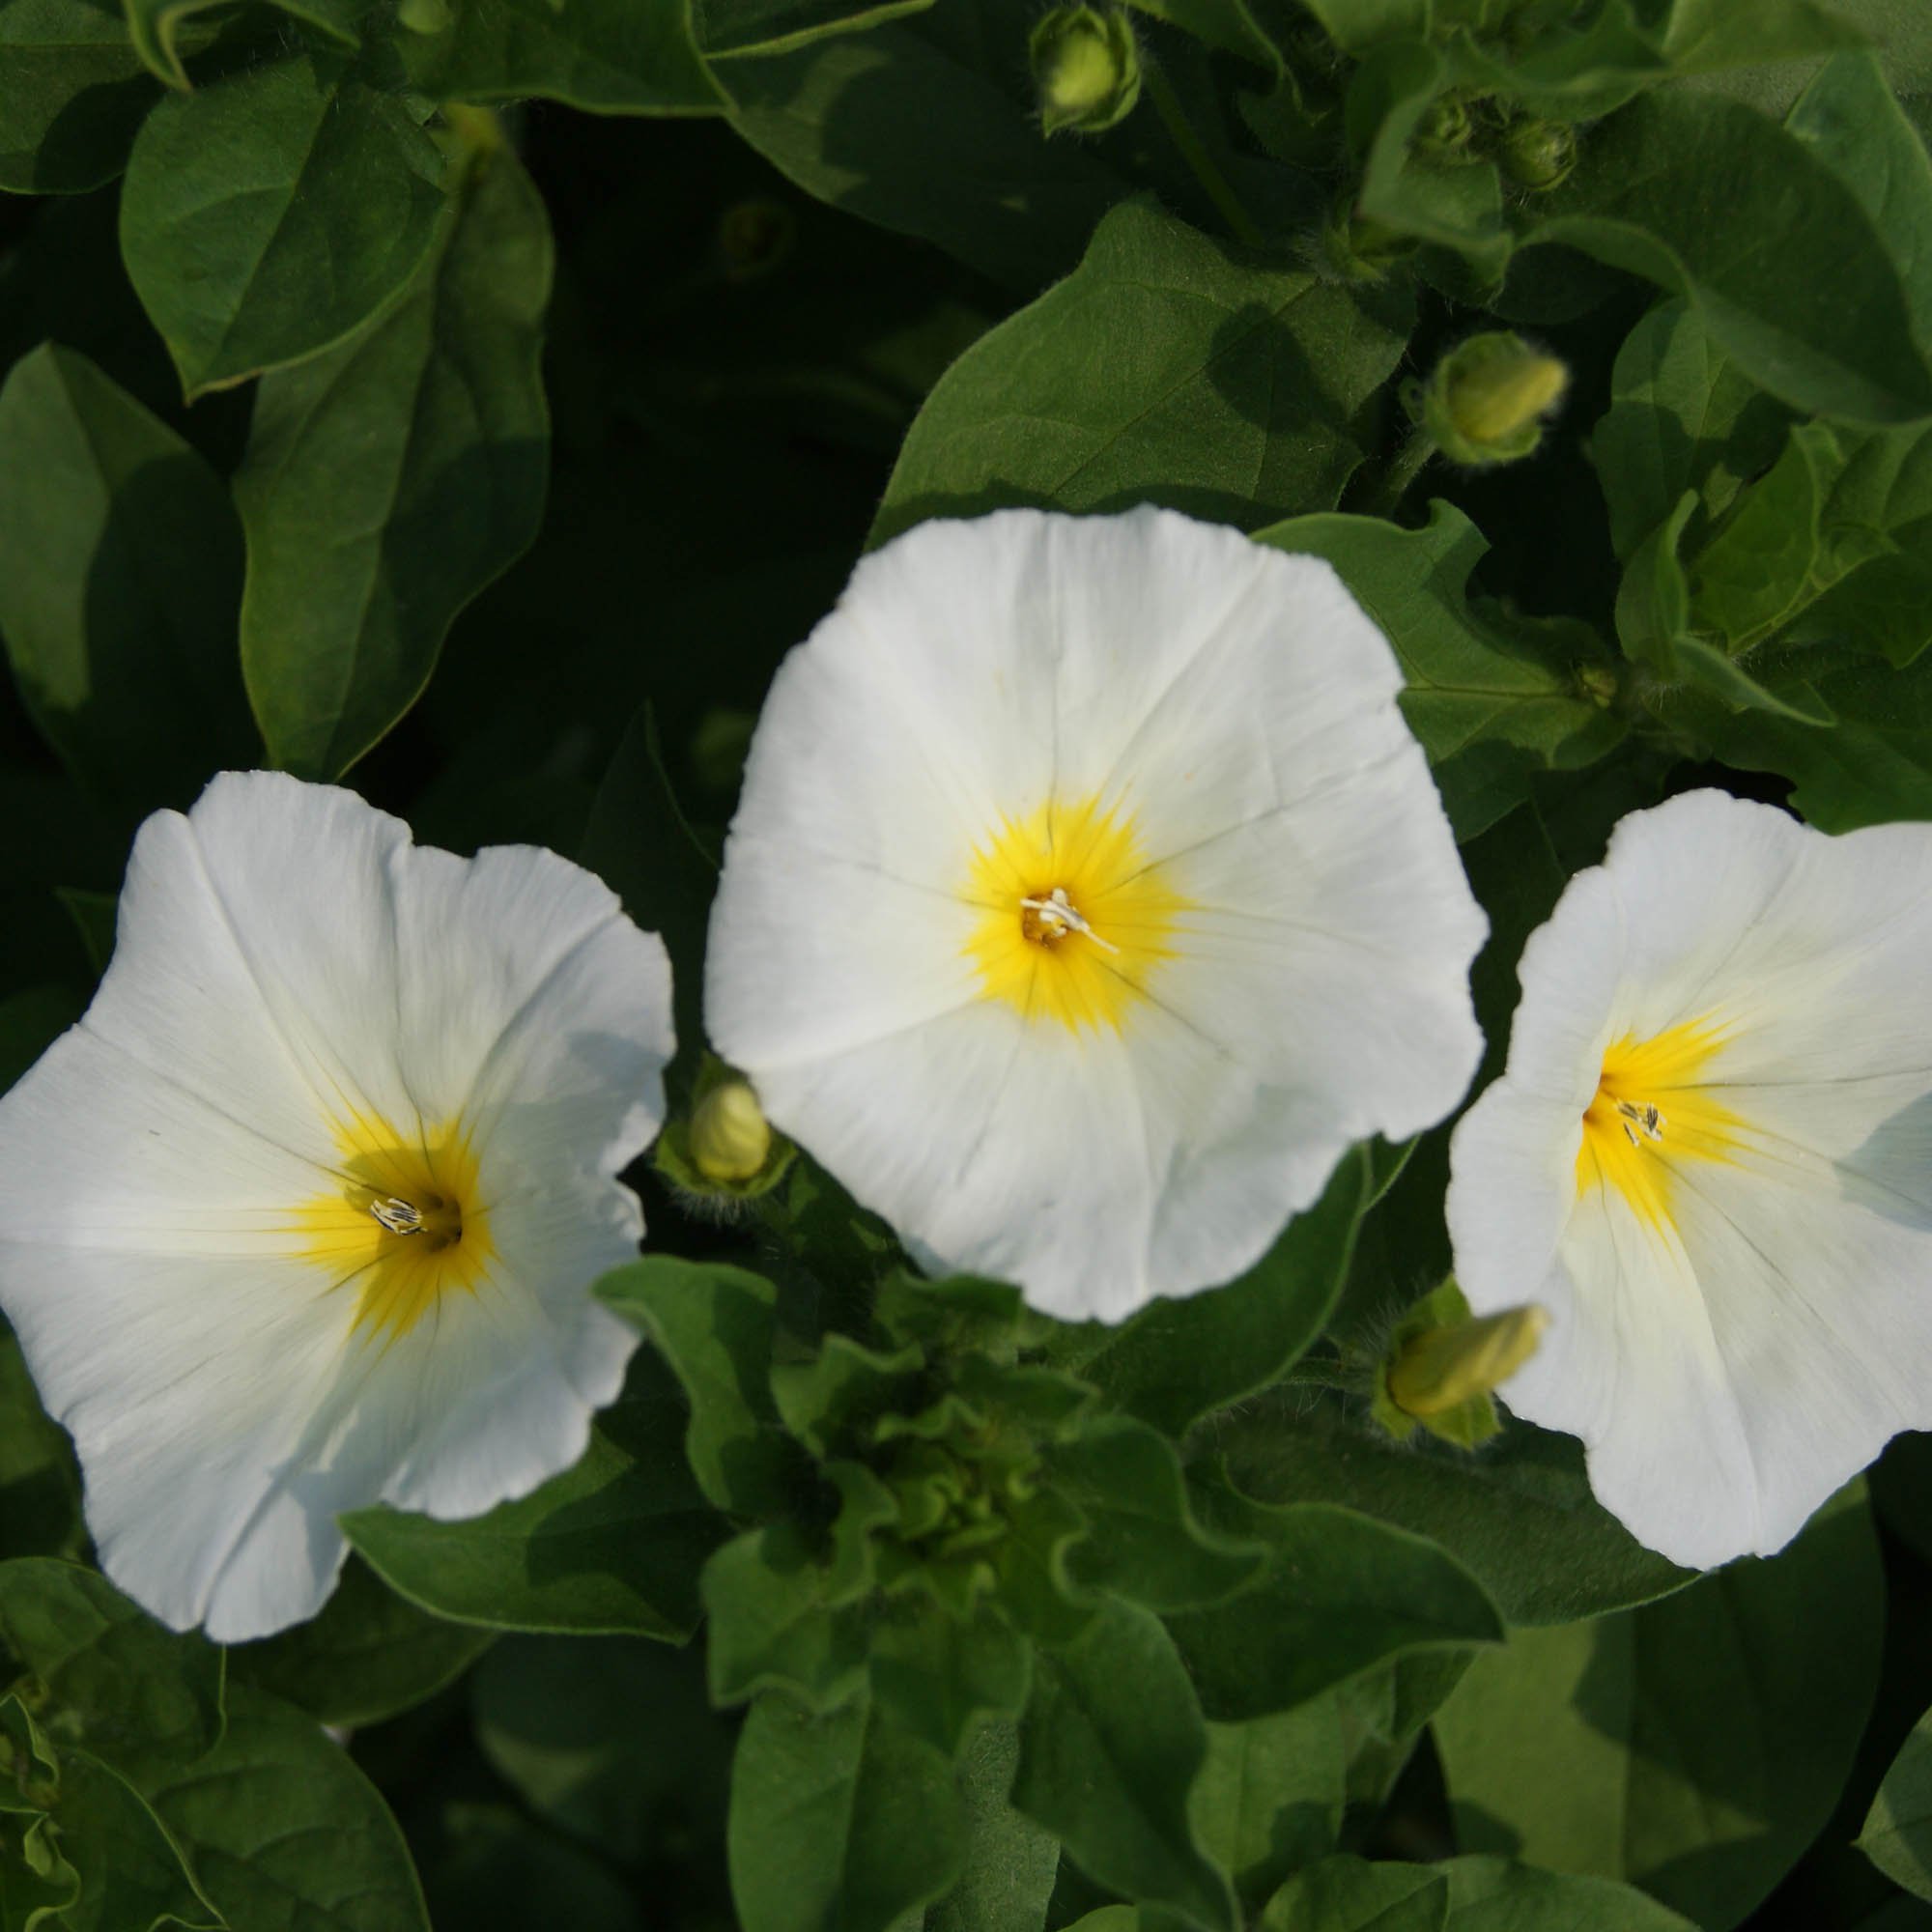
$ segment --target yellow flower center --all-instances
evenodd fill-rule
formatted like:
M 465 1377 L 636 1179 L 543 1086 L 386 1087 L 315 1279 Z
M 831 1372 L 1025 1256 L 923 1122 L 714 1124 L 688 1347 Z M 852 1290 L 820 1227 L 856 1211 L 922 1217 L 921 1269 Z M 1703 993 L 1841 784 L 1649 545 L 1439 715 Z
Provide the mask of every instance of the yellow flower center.
M 359 1115 L 335 1124 L 340 1186 L 299 1206 L 295 1214 L 303 1255 L 330 1272 L 334 1287 L 355 1289 L 354 1327 L 392 1341 L 407 1333 L 448 1293 L 475 1292 L 494 1256 L 487 1206 L 479 1198 L 477 1158 L 457 1123 L 422 1124 L 412 1138 L 379 1118 Z
M 1577 1160 L 1577 1184 L 1580 1195 L 1596 1184 L 1615 1188 L 1642 1221 L 1656 1229 L 1674 1224 L 1668 1197 L 1674 1164 L 1688 1160 L 1728 1161 L 1739 1145 L 1740 1118 L 1709 1097 L 1708 1064 L 1724 1042 L 1728 1029 L 1708 1016 L 1678 1025 L 1642 1042 L 1627 1036 L 1606 1049 L 1596 1093 L 1583 1116 L 1583 1134 Z
M 1133 818 L 1103 808 L 1098 798 L 1071 806 L 1051 800 L 1023 821 L 1005 819 L 973 855 L 961 895 L 983 913 L 967 945 L 981 977 L 981 997 L 1008 1002 L 1031 1021 L 1119 1032 L 1130 1005 L 1145 996 L 1149 974 L 1174 952 L 1170 941 L 1186 901 L 1164 882 L 1159 866 L 1148 863 Z

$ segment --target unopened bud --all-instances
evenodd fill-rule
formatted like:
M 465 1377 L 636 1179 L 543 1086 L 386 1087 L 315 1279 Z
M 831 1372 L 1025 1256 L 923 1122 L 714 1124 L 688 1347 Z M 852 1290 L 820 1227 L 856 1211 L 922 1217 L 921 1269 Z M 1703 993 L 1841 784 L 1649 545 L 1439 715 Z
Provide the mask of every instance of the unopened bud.
M 1081 5 L 1057 7 L 1040 19 L 1030 36 L 1030 57 L 1039 99 L 1043 130 L 1050 134 L 1062 128 L 1097 133 L 1118 125 L 1136 104 L 1141 87 L 1140 58 L 1130 24 L 1122 11 Z
M 1468 151 L 1474 123 L 1466 105 L 1451 97 L 1444 97 L 1432 103 L 1415 136 L 1416 150 L 1431 159 L 1445 161 L 1477 158 Z
M 692 1117 L 689 1132 L 690 1155 L 698 1172 L 710 1180 L 740 1183 L 757 1176 L 769 1158 L 773 1134 L 753 1087 L 742 1079 L 728 1079 L 713 1087 L 698 1103 Z
M 1422 425 L 1447 457 L 1465 465 L 1486 466 L 1518 460 L 1532 453 L 1541 439 L 1543 417 L 1562 400 L 1570 379 L 1565 363 L 1506 331 L 1489 331 L 1472 336 L 1445 356 L 1422 392 Z
M 1422 1330 L 1401 1343 L 1387 1376 L 1389 1397 L 1405 1413 L 1423 1421 L 1442 1414 L 1479 1397 L 1487 1397 L 1532 1356 L 1548 1324 L 1548 1312 L 1532 1303 L 1487 1317 Z
M 1555 188 L 1574 169 L 1578 155 L 1575 130 L 1565 124 L 1531 119 L 1517 122 L 1503 137 L 1499 156 L 1505 175 L 1517 185 L 1536 192 Z

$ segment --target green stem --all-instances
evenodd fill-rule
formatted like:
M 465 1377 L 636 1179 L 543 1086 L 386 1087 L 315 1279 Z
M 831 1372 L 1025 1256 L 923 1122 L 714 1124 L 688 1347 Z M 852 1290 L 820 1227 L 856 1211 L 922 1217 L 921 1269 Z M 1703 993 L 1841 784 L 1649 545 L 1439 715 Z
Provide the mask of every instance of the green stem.
M 1436 450 L 1435 441 L 1420 427 L 1414 430 L 1391 463 L 1364 507 L 1367 514 L 1392 519 L 1400 502 Z
M 1176 148 L 1236 240 L 1246 246 L 1258 249 L 1264 246 L 1264 236 L 1244 209 L 1202 141 L 1165 74 L 1150 61 L 1144 69 L 1144 86 Z

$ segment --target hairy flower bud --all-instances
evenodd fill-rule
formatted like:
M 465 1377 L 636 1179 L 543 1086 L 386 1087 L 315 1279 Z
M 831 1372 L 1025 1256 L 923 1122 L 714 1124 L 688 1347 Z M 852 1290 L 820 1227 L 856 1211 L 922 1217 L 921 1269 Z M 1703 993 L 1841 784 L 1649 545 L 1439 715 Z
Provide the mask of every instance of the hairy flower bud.
M 1499 156 L 1505 174 L 1519 187 L 1542 192 L 1556 186 L 1573 171 L 1578 155 L 1575 129 L 1564 124 L 1531 119 L 1517 122 L 1504 136 Z
M 1548 1324 L 1547 1311 L 1535 1305 L 1514 1307 L 1479 1320 L 1472 1319 L 1459 1286 L 1451 1278 L 1416 1303 L 1394 1328 L 1376 1366 L 1372 1406 L 1375 1418 L 1397 1439 L 1406 1438 L 1418 1424 L 1444 1440 L 1468 1448 L 1494 1435 L 1499 1427 L 1492 1393 L 1531 1357 Z
M 694 1164 L 707 1179 L 739 1183 L 754 1178 L 764 1166 L 772 1147 L 772 1132 L 753 1087 L 742 1079 L 729 1079 L 712 1088 L 697 1104 L 690 1124 L 690 1150 Z
M 1541 438 L 1542 418 L 1559 403 L 1569 384 L 1566 364 L 1507 331 L 1488 331 L 1470 337 L 1441 360 L 1422 394 L 1420 410 L 1424 429 L 1451 460 L 1475 467 L 1515 461 L 1533 452 Z
M 1039 98 L 1042 128 L 1049 134 L 1065 128 L 1081 132 L 1101 132 L 1120 123 L 1136 104 L 1142 83 L 1138 48 L 1124 13 L 1079 4 L 1055 8 L 1038 21 L 1030 38 L 1030 57 Z

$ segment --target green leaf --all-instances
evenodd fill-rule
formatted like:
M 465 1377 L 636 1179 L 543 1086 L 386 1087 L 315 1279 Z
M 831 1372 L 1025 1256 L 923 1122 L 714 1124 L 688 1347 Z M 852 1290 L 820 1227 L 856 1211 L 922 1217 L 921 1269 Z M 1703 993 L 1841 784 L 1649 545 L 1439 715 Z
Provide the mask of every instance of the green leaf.
M 1209 46 L 1237 56 L 1278 77 L 1284 71 L 1281 53 L 1244 0 L 1128 0 L 1136 9 L 1189 34 Z
M 1489 544 L 1458 508 L 1437 500 L 1426 528 L 1406 529 L 1377 518 L 1337 515 L 1303 516 L 1258 532 L 1259 542 L 1326 557 L 1390 641 L 1406 674 L 1403 714 L 1426 752 L 1459 840 L 1470 839 L 1527 796 L 1533 771 L 1575 769 L 1602 757 L 1622 736 L 1623 724 L 1588 693 L 1583 674 L 1600 668 L 1558 659 L 1544 639 L 1520 626 L 1508 631 L 1470 609 L 1466 582 Z
M 720 1705 L 740 1701 L 769 1687 L 784 1687 L 816 1710 L 827 1710 L 846 1698 L 865 1678 L 872 1617 L 870 1597 L 876 1578 L 869 1532 L 895 1520 L 898 1511 L 891 1494 L 863 1465 L 843 1462 L 824 1470 L 838 1494 L 837 1514 L 821 1536 L 789 1520 L 753 1530 L 721 1548 L 706 1564 L 700 1587 L 709 1619 L 707 1653 L 712 1696 Z
M 1387 40 L 1426 35 L 1431 25 L 1431 0 L 1302 0 L 1336 45 L 1346 53 L 1358 56 Z
M 544 206 L 511 152 L 477 154 L 429 262 L 401 303 L 351 343 L 261 382 L 248 448 L 234 486 L 247 539 L 248 570 L 241 615 L 241 648 L 248 694 L 272 763 L 305 777 L 332 780 L 379 741 L 423 692 L 456 613 L 527 548 L 542 519 L 550 428 L 538 364 L 553 256 Z
M 1263 1932 L 1442 1932 L 1447 1923 L 1448 1881 L 1444 1874 L 1431 1866 L 1368 1862 L 1352 1855 L 1324 1860 L 1293 1876 L 1268 1903 L 1259 1922 Z
M 1514 1633 L 1506 1649 L 1479 1657 L 1435 1721 L 1437 1745 L 1464 1848 L 1507 1852 L 1554 1870 L 1631 1881 L 1711 1932 L 1738 1924 L 1795 1861 L 1831 1813 L 1851 1766 L 1876 1686 L 1883 1614 L 1883 1576 L 1862 1492 L 1855 1486 L 1827 1507 L 1789 1548 L 1772 1560 L 1745 1559 L 1664 1601 L 1579 1625 Z
M 1914 275 L 1894 236 L 1881 229 L 1848 182 L 1853 165 L 1837 156 L 1829 166 L 1815 146 L 1741 103 L 1711 93 L 1662 89 L 1634 101 L 1591 132 L 1571 179 L 1544 198 L 1529 240 L 1562 242 L 1687 297 L 1713 336 L 1757 384 L 1797 408 L 1854 422 L 1901 423 L 1932 415 L 1932 378 L 1923 348 L 1928 318 L 1914 310 Z M 1873 128 L 1871 141 L 1889 143 L 1888 129 Z M 1847 313 L 1861 318 L 1856 330 L 1843 327 Z M 1775 250 L 1760 245 L 1770 233 L 1778 237 Z
M 171 94 L 150 114 L 133 145 L 121 205 L 121 237 L 128 275 L 170 352 L 188 398 L 329 349 L 398 299 L 430 253 L 444 209 L 441 153 L 400 98 L 382 91 L 341 55 L 309 53 L 232 71 L 187 95 Z
M 117 893 L 93 891 L 71 887 L 60 887 L 56 895 L 71 919 L 87 954 L 89 964 L 97 980 L 103 973 L 112 956 L 117 937 L 119 896 Z
M 913 1396 L 912 1384 L 925 1363 L 923 1350 L 906 1346 L 889 1354 L 875 1351 L 839 1333 L 828 1333 L 817 1355 L 808 1362 L 778 1364 L 769 1371 L 772 1395 L 786 1429 L 820 1458 L 835 1455 L 873 1421 Z
M 1932 1711 L 1918 1720 L 1887 1772 L 1866 1817 L 1857 1844 L 1889 1878 L 1922 1899 L 1932 1900 Z
M 1253 261 L 1192 230 L 1147 200 L 1131 201 L 1106 215 L 1075 272 L 969 348 L 935 387 L 906 439 L 869 539 L 874 545 L 931 516 L 974 516 L 1002 505 L 1036 504 L 1070 511 L 1108 511 L 1151 498 L 1200 517 L 1252 526 L 1292 510 L 1334 502 L 1362 459 L 1369 403 L 1401 357 L 1410 319 L 1403 298 L 1364 296 L 1303 268 Z
M 185 23 L 224 0 L 123 0 L 129 36 L 143 62 L 156 76 L 172 87 L 185 91 L 191 86 L 179 44 Z M 355 22 L 363 9 L 354 0 L 269 0 L 275 10 L 311 27 L 338 46 L 353 51 L 361 44 Z
M 830 36 L 869 30 L 891 20 L 925 11 L 935 0 L 702 0 L 697 26 L 703 52 L 712 61 L 752 56 L 770 57 L 794 50 Z
M 1555 1874 L 1495 1857 L 1469 1856 L 1447 1861 L 1437 1867 L 1448 1879 L 1450 1908 L 1446 1932 L 1696 1932 L 1690 1921 L 1632 1888 L 1605 1880 Z
M 686 1408 L 662 1362 L 642 1350 L 633 1360 L 624 1397 L 596 1415 L 586 1454 L 574 1467 L 523 1497 L 470 1520 L 443 1522 L 381 1507 L 345 1514 L 340 1522 L 353 1546 L 392 1588 L 435 1616 L 494 1629 L 648 1636 L 683 1641 L 697 1624 L 697 1572 L 726 1530 L 693 1484 L 683 1455 Z
M 1204 1506 L 1218 1524 L 1265 1543 L 1269 1564 L 1258 1583 L 1228 1603 L 1173 1616 L 1168 1623 L 1208 1718 L 1236 1722 L 1291 1709 L 1404 1653 L 1501 1642 L 1503 1621 L 1476 1579 L 1448 1554 L 1421 1537 L 1324 1502 L 1265 1508 L 1223 1491 L 1203 1491 Z
M 486 102 L 538 96 L 600 114 L 683 115 L 720 111 L 726 100 L 696 47 L 689 0 L 575 0 L 566 8 L 545 0 L 449 0 L 448 23 L 405 48 L 414 84 L 439 99 Z
M 258 753 L 240 687 L 234 641 L 242 565 L 241 534 L 221 481 L 195 451 L 76 352 L 48 343 L 15 364 L 0 393 L 0 627 L 14 673 L 39 725 L 80 780 L 105 801 L 138 810 L 190 801 L 214 769 L 256 763 Z
M 1233 1877 L 1239 1901 L 1246 1912 L 1254 1912 L 1296 1870 L 1335 1849 L 1342 1823 L 1348 1777 L 1341 1723 L 1334 1700 L 1318 1698 L 1293 1710 L 1235 1724 L 1208 1724 L 1208 1751 L 1190 1797 L 1190 1812 L 1198 1838 L 1208 1855 Z
M 1017 1719 L 1026 1701 L 1031 1679 L 1031 1648 L 995 1606 L 981 1600 L 963 1619 L 915 1586 L 897 1592 L 888 1602 L 869 1637 L 869 1674 L 872 1699 L 898 1728 L 924 1741 L 952 1761 L 987 1720 Z
M 1180 1659 L 1156 1617 L 1116 1599 L 1105 1604 L 1079 1638 L 1055 1654 L 1037 1658 L 1034 1687 L 1021 1731 L 1021 1755 L 1011 1796 L 1015 1806 L 1060 1836 L 1068 1854 L 1097 1882 L 1147 1906 L 1160 1905 L 1207 1932 L 1230 1932 L 1236 1918 L 1227 1880 L 1201 1848 L 1188 1813 L 1188 1793 L 1207 1753 L 1207 1731 Z
M 185 1849 L 202 1889 L 229 1924 L 255 1932 L 301 1932 L 324 1924 L 333 1932 L 429 1932 L 420 1889 L 401 1834 L 382 1799 L 344 1750 L 308 1716 L 260 1691 L 238 1686 L 230 1692 L 227 1728 L 219 1745 L 196 1763 L 147 1782 L 143 1791 L 178 1844 Z
M 930 1747 L 894 1728 L 863 1693 L 825 1717 L 812 1717 L 779 1694 L 767 1694 L 753 1707 L 742 1732 L 733 1768 L 727 1842 L 733 1892 L 745 1932 L 883 1932 L 952 1888 L 960 1867 L 966 1834 L 961 1806 L 946 1759 Z
M 26 1557 L 0 1563 L 0 1641 L 43 1686 L 50 1703 L 43 1718 L 57 1744 L 82 1743 L 93 1756 L 140 1781 L 158 1766 L 198 1757 L 212 1747 L 222 1731 L 222 1652 L 194 1634 L 179 1634 L 162 1628 L 93 1570 L 53 1558 Z
M 46 1916 L 73 1905 L 78 1898 L 79 1876 L 61 1854 L 53 1820 L 44 1814 L 0 1812 L 0 1932 L 35 1932 L 49 1922 Z
M 1260 1545 L 1220 1535 L 1198 1522 L 1189 1504 L 1178 1456 L 1166 1436 L 1148 1425 L 1123 1416 L 1101 1419 L 1054 1451 L 1048 1459 L 1049 1479 L 1086 1517 L 1090 1533 L 1068 1550 L 1068 1571 L 1085 1587 L 1112 1592 L 1161 1613 L 1217 1603 L 1250 1583 L 1262 1569 L 1265 1555 Z
M 719 1508 L 742 1516 L 785 1516 L 805 1465 L 802 1451 L 782 1431 L 770 1387 L 776 1290 L 764 1278 L 725 1264 L 696 1263 L 653 1254 L 604 1277 L 597 1287 L 599 1298 L 649 1336 L 680 1381 L 691 1408 L 684 1451 L 700 1491 Z
M 1027 297 L 1072 266 L 1103 213 L 1129 190 L 1127 183 L 1079 142 L 1042 140 L 1024 54 L 1030 12 L 1014 0 L 953 0 L 918 16 L 818 42 L 772 58 L 732 59 L 716 72 L 730 93 L 732 127 L 751 146 L 807 193 L 889 229 L 933 242 L 1009 289 Z
M 319 1616 L 276 1635 L 229 1649 L 229 1679 L 273 1694 L 331 1725 L 359 1726 L 382 1721 L 418 1705 L 462 1674 L 495 1641 L 492 1631 L 437 1618 L 386 1587 L 361 1560 L 352 1557 Z
M 1103 1390 L 1114 1405 L 1177 1438 L 1202 1417 L 1275 1381 L 1321 1332 L 1347 1270 L 1354 1236 L 1368 1196 L 1370 1172 L 1367 1156 L 1359 1148 L 1343 1156 L 1319 1201 L 1290 1222 L 1264 1257 L 1234 1283 L 1185 1299 L 1158 1299 L 1115 1331 L 1090 1326 L 1066 1331 L 1056 1351 L 1070 1350 L 1079 1373 Z
M 1237 1418 L 1217 1442 L 1236 1485 L 1247 1493 L 1271 1504 L 1334 1502 L 1399 1525 L 1442 1546 L 1477 1578 L 1511 1624 L 1567 1622 L 1662 1596 L 1690 1580 L 1690 1574 L 1639 1546 L 1591 1495 L 1579 1443 L 1513 1420 L 1476 1458 L 1432 1444 L 1399 1445 L 1336 1400 L 1304 1396 L 1299 1402 L 1269 1405 Z
M 79 1470 L 67 1434 L 44 1413 L 17 1343 L 11 1330 L 0 1324 L 0 1559 L 27 1556 L 76 1557 L 84 1546 Z
M 51 1814 L 59 1833 L 60 1849 L 78 1880 L 79 1898 L 57 1921 L 63 1932 L 142 1932 L 160 1923 L 167 1932 L 225 1932 L 225 1921 L 196 1887 L 173 1839 L 146 1799 L 118 1773 L 81 1750 L 63 1753 L 59 1794 Z
M 731 1742 L 731 1729 L 708 1706 L 699 1656 L 628 1638 L 594 1639 L 516 1637 L 499 1644 L 471 1679 L 476 1740 L 489 1763 L 542 1818 L 629 1866 L 650 1861 L 677 1837 L 722 1835 Z
M 0 0 L 0 190 L 23 193 L 78 193 L 99 186 L 120 173 L 136 130 L 160 92 L 130 44 L 120 8 L 109 0 Z
M 576 1847 L 504 1804 L 451 1804 L 442 1818 L 447 1840 L 440 1857 L 425 1862 L 423 1875 L 434 1924 L 469 1932 L 528 1932 L 528 1928 L 554 1924 L 577 1932 L 637 1932 L 637 1902 L 631 1887 L 601 1859 Z
M 1019 1731 L 1009 1722 L 984 1724 L 965 1748 L 956 1776 L 968 1821 L 959 1883 L 926 1912 L 923 1932 L 1043 1932 L 1060 1866 L 1059 1840 L 1011 1806 L 1009 1794 L 1019 1756 Z

